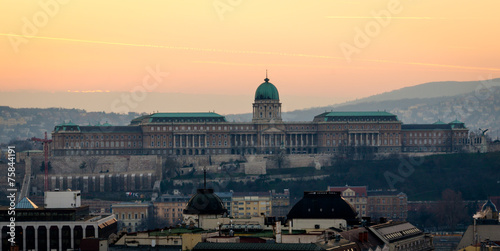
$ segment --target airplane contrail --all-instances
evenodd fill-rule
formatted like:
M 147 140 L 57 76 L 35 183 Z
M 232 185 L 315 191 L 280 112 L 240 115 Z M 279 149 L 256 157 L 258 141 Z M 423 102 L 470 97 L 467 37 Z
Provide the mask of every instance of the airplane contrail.
M 157 48 L 177 50 L 213 52 L 224 53 L 246 54 L 269 55 L 300 57 L 345 60 L 345 57 L 340 57 L 321 55 L 296 53 L 276 52 L 262 51 L 240 50 L 214 49 L 215 48 L 199 48 L 193 47 L 173 46 L 163 45 L 141 44 L 118 42 L 101 41 L 54 37 L 34 36 L 27 36 L 15 34 L 0 33 L 0 36 L 14 37 L 33 38 L 62 41 L 75 42 L 98 44 L 112 45 L 129 46 L 138 47 Z M 442 64 L 415 62 L 408 62 L 377 59 L 352 59 L 355 61 L 386 63 L 414 65 L 437 67 L 447 68 L 466 69 L 490 71 L 500 71 L 500 68 L 478 67 Z

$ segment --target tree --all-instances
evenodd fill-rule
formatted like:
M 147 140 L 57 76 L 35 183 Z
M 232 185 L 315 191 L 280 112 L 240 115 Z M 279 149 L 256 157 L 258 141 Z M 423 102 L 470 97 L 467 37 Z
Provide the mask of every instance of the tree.
M 162 169 L 163 174 L 163 178 L 165 178 L 170 177 L 168 178 L 179 176 L 180 174 L 181 163 L 178 162 L 175 158 L 169 157 L 168 157 L 165 162 L 165 164 L 163 170 Z
M 94 172 L 97 166 L 98 160 L 99 162 L 99 157 L 93 156 L 87 156 L 84 161 L 86 165 L 86 167 L 89 167 L 91 173 L 95 173 Z
M 144 231 L 157 229 L 161 229 L 167 227 L 168 227 L 168 223 L 166 219 L 165 218 L 157 217 L 157 215 L 153 213 L 151 214 L 150 214 L 146 217 L 140 220 L 142 221 L 137 225 L 136 231 Z
M 40 170 L 43 174 L 45 171 L 45 163 L 43 160 L 40 166 Z M 47 168 L 49 172 L 52 168 L 50 160 L 48 163 L 48 167 Z
M 459 223 L 461 223 L 467 220 L 467 211 L 461 192 L 456 192 L 450 189 L 446 189 L 446 190 L 442 192 L 442 198 L 438 203 L 436 215 L 440 226 L 445 226 L 454 231 Z
M 83 173 L 83 168 L 84 170 L 87 166 L 86 162 L 84 161 L 83 160 L 79 167 L 82 171 Z
M 289 161 L 284 149 L 280 149 L 279 151 L 275 151 L 274 155 L 271 158 L 271 159 L 276 166 L 280 169 L 284 167 L 285 168 L 289 166 Z

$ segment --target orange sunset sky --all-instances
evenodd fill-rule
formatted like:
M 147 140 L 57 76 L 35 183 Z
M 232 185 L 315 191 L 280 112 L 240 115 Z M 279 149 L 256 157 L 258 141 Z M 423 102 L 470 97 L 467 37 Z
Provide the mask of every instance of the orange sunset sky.
M 182 101 L 190 104 L 156 104 L 159 111 L 204 111 L 212 108 L 223 114 L 249 112 L 255 89 L 263 80 L 268 68 L 270 81 L 278 87 L 285 110 L 332 104 L 432 81 L 463 81 L 499 77 L 500 69 L 500 1 L 417 0 L 330 0 L 326 1 L 222 0 L 171 1 L 95 0 L 42 0 L 38 1 L 0 0 L 0 91 L 7 97 L 13 92 L 91 92 L 95 91 L 128 92 L 137 88 L 148 74 L 146 67 L 159 67 L 164 74 L 163 81 L 148 92 L 186 94 Z M 59 106 L 95 109 L 84 104 L 73 104 L 62 96 L 60 100 L 45 100 L 40 97 L 27 100 L 1 100 L 0 104 L 16 107 L 36 107 Z M 109 104 L 102 100 L 93 100 L 100 106 L 100 110 L 110 111 Z M 224 102 L 226 96 L 232 103 Z

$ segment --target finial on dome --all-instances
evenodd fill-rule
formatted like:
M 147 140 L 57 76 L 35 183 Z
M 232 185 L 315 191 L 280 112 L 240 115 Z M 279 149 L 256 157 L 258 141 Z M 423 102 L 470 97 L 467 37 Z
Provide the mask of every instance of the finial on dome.
M 268 76 L 268 71 L 266 68 L 266 78 L 264 79 L 266 83 L 267 82 L 269 81 Z

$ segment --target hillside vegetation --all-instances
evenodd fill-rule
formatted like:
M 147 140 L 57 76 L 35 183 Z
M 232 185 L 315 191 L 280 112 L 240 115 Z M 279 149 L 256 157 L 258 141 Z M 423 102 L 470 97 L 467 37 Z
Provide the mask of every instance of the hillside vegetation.
M 406 193 L 410 200 L 440 200 L 443 191 L 450 189 L 462 193 L 464 200 L 484 200 L 489 196 L 500 195 L 500 152 L 483 154 L 471 153 L 440 155 L 412 158 L 404 157 L 395 155 L 382 160 L 348 160 L 342 161 L 331 167 L 324 167 L 321 171 L 313 168 L 273 169 L 268 175 L 262 175 L 254 182 L 230 182 L 226 184 L 208 184 L 218 191 L 227 191 L 231 190 L 239 192 L 256 191 L 268 191 L 274 189 L 278 191 L 289 188 L 293 198 L 301 198 L 303 191 L 318 190 L 326 190 L 328 186 L 342 186 L 346 185 L 357 186 L 367 185 L 370 190 L 381 189 L 389 189 L 393 188 Z M 165 192 L 175 189 L 179 189 L 188 194 L 193 192 L 197 185 L 173 186 L 171 181 L 165 181 L 162 187 Z M 301 177 L 328 174 L 327 178 L 319 180 L 310 180 L 286 181 L 275 177 L 278 173 L 288 177 Z

